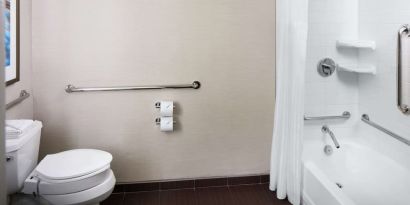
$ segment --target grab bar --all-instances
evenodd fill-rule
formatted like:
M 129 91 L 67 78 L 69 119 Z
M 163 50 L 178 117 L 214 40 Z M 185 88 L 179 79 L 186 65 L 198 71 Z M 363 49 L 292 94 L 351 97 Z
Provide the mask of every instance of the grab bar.
M 404 34 L 408 34 L 410 30 L 410 26 L 408 25 L 404 25 L 399 29 L 398 36 L 397 56 L 397 105 L 401 112 L 405 114 L 410 114 L 410 109 L 408 105 L 404 104 L 403 105 L 402 94 L 402 65 L 402 35 Z
M 312 117 L 308 117 L 304 116 L 304 120 L 306 121 L 321 120 L 327 120 L 344 119 L 349 119 L 351 117 L 351 113 L 347 111 L 346 111 L 341 114 L 343 115 L 337 116 L 324 116 Z
M 362 121 L 379 130 L 404 143 L 410 146 L 410 140 L 408 140 L 393 132 L 371 121 L 370 120 L 369 116 L 367 114 L 363 114 L 362 117 Z
M 26 90 L 22 90 L 18 98 L 14 100 L 9 103 L 6 104 L 6 110 L 10 109 L 11 108 L 20 103 L 29 97 L 30 97 L 30 95 Z
M 138 90 L 142 90 L 163 89 L 199 89 L 201 85 L 199 81 L 195 81 L 191 84 L 171 85 L 162 85 L 142 86 L 132 86 L 112 87 L 76 87 L 72 85 L 68 85 L 65 90 L 67 93 L 78 92 L 82 92 L 103 91 L 121 91 Z

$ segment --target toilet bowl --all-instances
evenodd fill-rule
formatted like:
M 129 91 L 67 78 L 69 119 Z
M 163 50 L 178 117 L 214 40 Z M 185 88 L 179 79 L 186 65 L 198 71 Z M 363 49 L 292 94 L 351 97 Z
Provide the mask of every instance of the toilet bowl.
M 64 205 L 67 204 L 93 204 L 98 203 L 108 197 L 111 193 L 115 184 L 115 178 L 110 166 L 112 158 L 111 154 L 100 150 L 84 149 L 75 149 L 46 156 L 38 165 L 25 181 L 22 192 L 26 194 L 32 194 L 43 198 L 52 204 Z
M 36 120 L 23 136 L 13 139 L 7 139 L 6 146 L 7 156 L 9 160 L 6 165 L 7 184 L 9 189 L 9 194 L 20 192 L 42 198 L 51 204 L 60 205 L 80 205 L 97 204 L 107 198 L 112 192 L 116 181 L 113 172 L 110 167 L 112 156 L 110 153 L 104 151 L 92 149 L 76 149 L 48 155 L 37 165 L 38 147 L 42 124 Z

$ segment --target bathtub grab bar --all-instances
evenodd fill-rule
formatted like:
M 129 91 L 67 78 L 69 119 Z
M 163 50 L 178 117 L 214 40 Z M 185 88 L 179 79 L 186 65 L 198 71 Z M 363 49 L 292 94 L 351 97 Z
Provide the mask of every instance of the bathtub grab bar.
M 327 120 L 344 119 L 349 119 L 351 116 L 350 112 L 346 111 L 341 114 L 343 115 L 337 116 L 324 116 L 312 117 L 308 117 L 304 116 L 304 120 L 306 121 L 321 120 Z
M 389 130 L 371 121 L 370 120 L 369 116 L 367 114 L 363 114 L 362 117 L 362 121 L 379 130 L 383 132 L 400 141 L 410 146 L 410 140 L 408 140 Z
M 402 44 L 403 40 L 402 39 L 405 33 L 407 38 L 410 32 L 410 25 L 403 25 L 400 29 L 398 33 L 397 54 L 397 106 L 402 113 L 405 114 L 410 114 L 410 109 L 409 105 L 404 104 L 403 99 L 403 90 L 402 86 L 403 78 L 402 80 L 403 70 L 403 64 L 402 60 L 403 60 L 402 54 L 402 50 L 403 46 Z

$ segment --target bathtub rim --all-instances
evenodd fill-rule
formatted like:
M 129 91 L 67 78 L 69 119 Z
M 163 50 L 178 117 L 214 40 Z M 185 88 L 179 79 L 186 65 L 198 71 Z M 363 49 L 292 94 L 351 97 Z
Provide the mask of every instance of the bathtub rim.
M 356 205 L 350 198 L 337 187 L 335 183 L 330 180 L 325 173 L 324 173 L 317 167 L 313 161 L 305 160 L 307 161 L 303 161 L 303 177 L 302 200 L 304 203 L 304 205 L 316 205 L 311 198 L 307 193 L 305 189 L 305 172 L 308 171 L 315 177 L 320 184 L 328 190 L 332 197 L 336 199 L 336 201 L 343 205 Z

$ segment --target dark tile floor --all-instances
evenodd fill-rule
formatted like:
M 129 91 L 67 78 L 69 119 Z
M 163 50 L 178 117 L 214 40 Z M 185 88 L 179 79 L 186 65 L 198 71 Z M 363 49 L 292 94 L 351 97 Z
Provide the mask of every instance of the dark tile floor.
M 163 191 L 152 191 L 128 193 L 122 193 L 112 194 L 108 199 L 101 203 L 103 205 L 290 205 L 290 203 L 285 200 L 278 200 L 275 195 L 275 193 L 270 191 L 267 184 L 256 184 L 252 185 L 242 185 L 218 187 L 209 187 L 190 189 L 167 190 Z

